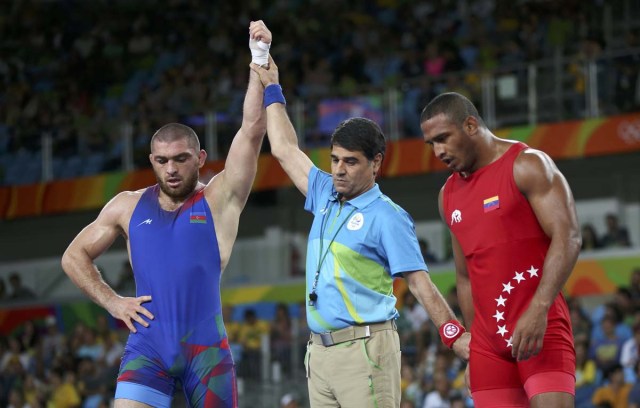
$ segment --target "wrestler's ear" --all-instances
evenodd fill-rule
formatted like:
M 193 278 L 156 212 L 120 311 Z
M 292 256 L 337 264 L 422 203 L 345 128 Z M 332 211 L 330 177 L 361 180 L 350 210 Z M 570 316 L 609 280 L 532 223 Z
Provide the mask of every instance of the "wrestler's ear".
M 206 161 L 207 155 L 206 151 L 203 149 L 201 149 L 198 155 L 199 164 L 199 168 L 203 167 Z
M 473 135 L 478 132 L 477 131 L 479 126 L 479 123 L 477 118 L 473 116 L 468 116 L 465 120 L 463 126 L 464 131 L 469 135 Z

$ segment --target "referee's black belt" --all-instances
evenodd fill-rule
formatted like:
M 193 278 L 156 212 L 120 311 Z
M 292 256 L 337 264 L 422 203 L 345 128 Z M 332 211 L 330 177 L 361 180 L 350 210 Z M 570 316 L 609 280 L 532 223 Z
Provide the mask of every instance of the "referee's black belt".
M 311 341 L 315 344 L 321 344 L 326 347 L 358 339 L 366 338 L 370 337 L 372 333 L 385 330 L 398 330 L 394 319 L 384 322 L 365 325 L 359 325 L 349 326 L 345 328 L 330 332 L 320 333 L 311 333 Z

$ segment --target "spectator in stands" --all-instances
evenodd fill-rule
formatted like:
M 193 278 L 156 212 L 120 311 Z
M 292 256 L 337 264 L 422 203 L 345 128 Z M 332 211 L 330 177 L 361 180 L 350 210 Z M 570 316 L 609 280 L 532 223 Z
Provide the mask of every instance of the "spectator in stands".
M 424 394 L 421 385 L 421 379 L 416 375 L 416 371 L 413 365 L 403 361 L 401 368 L 401 391 L 402 395 L 401 400 L 409 400 L 416 406 L 422 402 L 424 398 Z
M 638 380 L 635 376 L 635 369 L 636 365 L 639 360 L 640 340 L 640 323 L 636 323 L 633 328 L 633 337 L 625 341 L 622 347 L 620 358 L 620 363 L 624 370 L 625 374 L 625 378 L 627 382 L 633 383 Z
M 433 374 L 434 390 L 426 394 L 422 408 L 450 408 L 449 399 L 449 394 L 451 387 L 450 380 L 445 372 L 438 371 Z
M 407 357 L 412 363 L 421 358 L 423 353 L 431 342 L 431 338 L 428 314 L 422 305 L 419 304 L 411 291 L 407 290 L 404 295 L 402 305 L 398 311 L 399 316 L 396 322 L 398 333 L 403 349 L 403 357 Z
M 98 341 L 95 329 L 91 328 L 87 328 L 83 334 L 82 343 L 79 347 L 76 352 L 76 358 L 88 358 L 96 361 L 104 358 L 104 345 Z
M 8 297 L 8 295 L 5 281 L 4 280 L 1 276 L 0 278 L 0 303 L 7 299 Z
M 294 348 L 294 352 L 298 353 L 299 361 L 303 362 L 306 355 L 306 350 L 310 336 L 310 330 L 307 322 L 306 309 L 306 302 L 302 302 L 298 303 L 297 316 L 297 321 L 296 330 L 294 334 L 295 343 Z M 305 367 L 302 364 L 300 367 L 301 368 Z M 293 367 L 294 370 L 298 367 Z
M 605 316 L 600 323 L 604 337 L 601 339 L 594 340 L 591 346 L 590 357 L 594 359 L 599 370 L 604 373 L 614 366 L 619 364 L 622 347 L 625 341 L 618 336 L 615 333 L 616 321 L 613 317 L 606 315 Z
M 9 392 L 8 403 L 7 408 L 33 408 L 28 404 L 26 403 L 24 394 L 21 388 L 12 388 Z
M 77 364 L 77 389 L 83 402 L 83 408 L 98 408 L 102 402 L 108 401 L 108 394 L 112 394 L 113 390 L 106 385 L 113 384 L 113 376 L 111 371 L 107 371 L 102 363 L 89 358 L 80 358 Z
M 606 384 L 596 389 L 592 398 L 592 403 L 597 406 L 607 403 L 613 408 L 628 408 L 628 397 L 632 387 L 632 385 L 624 382 L 624 376 L 622 368 L 619 364 L 617 364 L 610 367 L 605 372 Z
M 576 397 L 575 402 L 576 406 L 580 406 L 584 403 L 591 400 L 592 395 L 596 387 L 597 371 L 595 361 L 589 357 L 588 353 L 589 351 L 588 341 L 576 341 L 575 345 L 576 357 Z
M 603 247 L 630 247 L 631 243 L 629 237 L 628 231 L 625 227 L 620 226 L 618 216 L 612 213 L 606 214 L 606 220 L 607 230 L 601 239 Z
M 615 323 L 615 332 L 616 336 L 624 341 L 632 337 L 631 327 L 624 322 L 625 317 L 619 305 L 615 301 L 615 296 L 613 301 L 597 306 L 592 312 L 592 319 L 593 327 L 591 335 L 591 342 L 602 340 L 605 337 L 600 323 L 603 318 L 607 316 L 613 319 Z
M 590 319 L 580 303 L 580 298 L 568 298 L 567 301 L 569 308 L 573 335 L 575 343 L 582 342 L 589 342 L 591 335 L 593 325 Z
M 65 370 L 61 368 L 54 368 L 49 375 L 49 379 L 52 391 L 48 403 L 57 408 L 79 408 L 81 404 L 81 397 L 76 385 L 76 375 L 74 371 L 69 369 Z
M 640 381 L 636 381 L 631 390 L 629 394 L 628 399 L 629 408 L 640 408 Z M 637 379 L 640 379 L 640 360 L 638 360 L 635 365 L 635 374 Z
M 630 289 L 626 287 L 621 286 L 616 289 L 614 296 L 614 302 L 619 309 L 622 315 L 622 322 L 626 324 L 629 328 L 633 327 L 634 323 L 634 314 L 636 311 L 632 297 Z
M 117 375 L 117 370 L 119 368 L 119 364 L 121 360 L 121 357 L 124 351 L 124 346 L 120 340 L 117 332 L 113 331 L 110 334 L 103 337 L 103 343 L 104 355 L 102 360 L 106 367 L 109 368 L 115 369 L 116 371 L 113 375 Z
M 254 309 L 249 308 L 245 310 L 243 322 L 239 325 L 238 340 L 242 347 L 242 358 L 239 370 L 239 375 L 248 378 L 256 379 L 261 377 L 261 348 L 262 336 L 269 336 L 269 328 L 268 323 L 258 319 Z
M 59 330 L 56 318 L 53 316 L 48 316 L 45 320 L 45 329 L 42 338 L 42 348 L 44 363 L 50 367 L 54 359 L 66 352 L 66 336 Z
M 424 259 L 427 264 L 427 266 L 431 264 L 434 264 L 439 262 L 437 258 L 434 253 L 430 251 L 429 241 L 423 238 L 421 238 L 417 241 L 419 242 L 420 249 Z
M 26 375 L 26 371 L 21 363 L 19 358 L 15 356 L 11 356 L 4 366 L 0 371 L 0 402 L 1 406 L 6 406 L 9 396 L 9 391 L 12 389 L 21 387 L 22 383 L 22 379 Z
M 30 352 L 38 346 L 40 342 L 40 333 L 36 327 L 33 320 L 26 320 L 22 325 L 21 329 L 19 333 L 19 340 L 21 344 L 22 349 Z
M 595 230 L 592 224 L 587 223 L 583 225 L 581 230 L 582 236 L 582 244 L 581 251 L 589 250 L 593 250 L 600 249 L 602 246 Z
M 291 369 L 292 331 L 292 325 L 288 305 L 284 303 L 277 303 L 274 319 L 271 323 L 270 328 L 270 344 L 272 352 L 272 360 L 278 362 L 281 366 L 284 374 L 289 374 Z
M 632 272 L 630 276 L 630 280 L 629 289 L 631 296 L 632 303 L 635 310 L 640 310 L 640 268 L 635 268 Z
M 18 272 L 13 272 L 9 277 L 9 282 L 12 288 L 10 299 L 15 300 L 24 300 L 33 299 L 36 297 L 34 292 L 29 288 L 23 285 L 21 277 Z

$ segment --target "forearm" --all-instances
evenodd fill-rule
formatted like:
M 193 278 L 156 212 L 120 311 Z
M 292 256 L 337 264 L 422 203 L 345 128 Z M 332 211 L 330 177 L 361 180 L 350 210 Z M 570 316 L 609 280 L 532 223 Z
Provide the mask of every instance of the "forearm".
M 258 74 L 252 70 L 250 70 L 249 82 L 243 105 L 243 116 L 241 128 L 243 132 L 247 134 L 252 138 L 259 139 L 264 136 L 266 129 L 266 115 L 263 106 L 263 88 Z
M 80 289 L 97 304 L 107 310 L 112 303 L 113 299 L 119 297 L 115 291 L 105 282 L 101 274 L 88 256 L 67 251 L 63 256 L 62 261 L 62 268 L 76 286 Z
M 408 286 L 411 292 L 426 310 L 437 328 L 448 321 L 456 318 L 453 312 L 442 295 L 432 281 L 427 273 L 422 271 L 408 273 L 407 280 Z
M 298 149 L 298 139 L 294 128 L 287 114 L 285 105 L 278 103 L 273 103 L 267 107 L 267 132 L 271 148 L 272 155 L 281 162 L 286 159 L 293 149 Z

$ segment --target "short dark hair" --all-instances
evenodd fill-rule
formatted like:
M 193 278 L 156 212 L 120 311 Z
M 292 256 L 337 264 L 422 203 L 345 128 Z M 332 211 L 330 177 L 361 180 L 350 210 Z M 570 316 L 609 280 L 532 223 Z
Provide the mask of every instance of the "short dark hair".
M 185 138 L 189 140 L 189 145 L 200 151 L 200 141 L 195 131 L 189 126 L 178 123 L 170 123 L 163 126 L 156 131 L 152 137 L 150 143 L 151 148 L 153 145 L 154 141 L 171 142 Z
M 431 100 L 423 110 L 420 117 L 420 124 L 440 114 L 444 114 L 454 123 L 462 126 L 464 122 L 469 116 L 473 116 L 479 122 L 481 126 L 486 127 L 475 106 L 467 97 L 455 92 L 449 92 L 440 94 Z
M 368 160 L 373 160 L 378 153 L 382 154 L 383 159 L 386 151 L 386 139 L 379 125 L 367 118 L 356 117 L 345 120 L 338 125 L 331 136 L 331 146 L 338 145 L 350 151 L 361 151 Z

